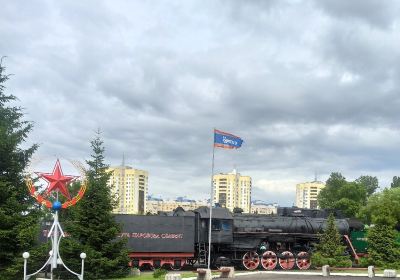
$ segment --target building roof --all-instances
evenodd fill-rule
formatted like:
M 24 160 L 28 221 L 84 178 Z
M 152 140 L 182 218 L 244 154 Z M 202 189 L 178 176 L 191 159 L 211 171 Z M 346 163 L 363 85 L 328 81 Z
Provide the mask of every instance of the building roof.
M 173 212 L 173 216 L 195 216 L 195 213 L 192 211 L 186 211 L 181 207 L 177 207 Z
M 218 207 L 213 207 L 212 214 L 212 218 L 219 219 L 233 219 L 232 213 L 226 208 Z M 209 218 L 210 214 L 209 209 L 209 207 L 203 206 L 196 209 L 195 212 L 197 212 L 200 214 L 200 218 Z

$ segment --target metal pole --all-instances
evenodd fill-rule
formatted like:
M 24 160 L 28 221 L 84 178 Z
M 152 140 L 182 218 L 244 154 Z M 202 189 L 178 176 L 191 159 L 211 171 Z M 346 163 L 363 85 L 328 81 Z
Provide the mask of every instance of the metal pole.
M 51 272 L 50 274 L 51 280 L 55 279 L 54 278 L 53 270 L 57 268 L 58 248 L 58 211 L 55 211 L 55 214 L 53 215 L 54 219 L 53 226 L 54 224 L 52 240 L 53 242 L 52 247 L 51 262 L 50 260 L 51 268 Z
M 24 258 L 24 280 L 26 280 L 27 266 L 27 260 L 28 259 Z
M 58 247 L 58 211 L 55 211 L 54 218 L 54 222 L 55 226 L 53 230 L 54 230 L 53 237 L 53 243 L 52 254 L 52 258 L 51 269 L 53 273 L 53 269 L 57 268 L 57 264 L 58 252 L 59 248 Z
M 65 237 L 64 233 L 59 223 L 58 210 L 55 210 L 55 213 L 53 215 L 54 221 L 49 233 L 48 232 L 48 237 L 51 237 L 52 245 L 52 250 L 48 253 L 50 254 L 49 258 L 46 262 L 40 269 L 35 272 L 31 274 L 27 275 L 27 260 L 29 257 L 29 252 L 23 252 L 24 264 L 24 280 L 28 279 L 32 276 L 37 274 L 45 268 L 49 263 L 51 266 L 51 270 L 50 274 L 51 280 L 55 279 L 54 270 L 57 268 L 58 264 L 62 265 L 68 271 L 76 276 L 81 280 L 83 280 L 84 268 L 84 259 L 86 258 L 86 254 L 82 252 L 80 256 L 82 259 L 82 267 L 81 274 L 76 273 L 67 267 L 61 258 L 59 251 L 59 243 L 62 237 Z
M 82 258 L 81 274 L 81 280 L 83 280 L 84 270 L 84 258 Z
M 215 140 L 214 138 L 213 145 L 213 152 L 212 163 L 211 182 L 211 188 L 210 201 L 210 205 L 209 228 L 209 235 L 208 240 L 209 238 L 208 255 L 208 269 L 210 269 L 211 253 L 211 235 L 212 229 L 211 231 L 212 223 L 212 214 L 213 196 L 213 191 L 214 189 L 213 184 L 214 166 L 215 151 L 215 147 L 214 144 Z M 214 130 L 214 136 L 215 134 L 215 128 Z

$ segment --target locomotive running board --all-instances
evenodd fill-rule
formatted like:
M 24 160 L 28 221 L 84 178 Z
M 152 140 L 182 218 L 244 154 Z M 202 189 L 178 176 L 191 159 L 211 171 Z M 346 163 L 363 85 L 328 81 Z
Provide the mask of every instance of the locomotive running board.
M 132 252 L 128 254 L 130 258 L 131 257 L 194 257 L 194 253 L 178 253 L 172 252 L 168 253 L 162 252 Z

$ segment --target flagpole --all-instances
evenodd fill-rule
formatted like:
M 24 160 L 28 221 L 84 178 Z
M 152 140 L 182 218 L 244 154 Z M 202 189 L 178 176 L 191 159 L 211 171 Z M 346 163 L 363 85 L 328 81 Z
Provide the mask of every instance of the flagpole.
M 214 186 L 213 182 L 214 168 L 215 148 L 215 139 L 213 139 L 213 152 L 212 161 L 211 180 L 210 200 L 210 209 L 209 214 L 210 212 L 209 219 L 209 234 L 208 238 L 209 242 L 208 247 L 208 269 L 210 269 L 211 253 L 211 235 L 212 229 L 211 231 L 212 225 L 212 214 L 213 194 Z M 215 127 L 213 133 L 215 138 Z

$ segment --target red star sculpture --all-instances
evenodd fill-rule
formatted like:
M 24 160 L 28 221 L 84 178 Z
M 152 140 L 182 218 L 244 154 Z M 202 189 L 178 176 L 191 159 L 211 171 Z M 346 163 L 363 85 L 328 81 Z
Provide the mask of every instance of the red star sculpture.
M 54 173 L 41 173 L 35 172 L 37 175 L 45 180 L 49 183 L 47 188 L 46 191 L 46 195 L 48 195 L 53 191 L 59 190 L 62 194 L 65 197 L 69 200 L 71 200 L 71 197 L 67 187 L 67 183 L 80 176 L 77 176 L 63 175 L 61 167 L 61 165 L 58 159 L 57 159 L 53 172 Z

